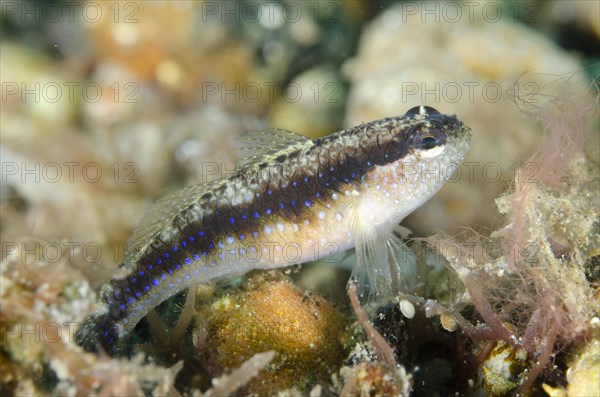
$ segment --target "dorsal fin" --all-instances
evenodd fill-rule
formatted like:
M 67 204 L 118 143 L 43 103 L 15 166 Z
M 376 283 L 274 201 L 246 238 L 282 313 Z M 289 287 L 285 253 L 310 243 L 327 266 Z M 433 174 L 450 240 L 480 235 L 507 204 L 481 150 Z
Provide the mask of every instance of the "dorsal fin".
M 145 250 L 162 230 L 169 226 L 173 219 L 184 210 L 200 200 L 202 195 L 213 190 L 218 185 L 225 183 L 223 179 L 190 186 L 167 195 L 159 199 L 147 210 L 125 246 L 126 256 L 122 266 L 128 267 L 136 262 Z M 266 129 L 268 130 L 250 132 L 237 139 L 237 153 L 243 157 L 240 161 L 241 166 L 271 161 L 281 154 L 311 146 L 313 141 L 301 135 L 291 131 L 280 129 Z
M 289 130 L 279 129 L 269 129 L 249 132 L 236 139 L 236 150 L 239 160 L 239 165 L 243 167 L 251 164 L 268 161 L 276 157 L 280 154 L 290 152 L 299 149 L 310 147 L 313 143 L 309 138 Z
M 221 180 L 216 180 L 208 182 L 190 186 L 167 195 L 159 199 L 150 207 L 146 211 L 140 222 L 127 242 L 125 249 L 126 258 L 123 265 L 127 267 L 131 263 L 136 261 L 161 230 L 168 226 L 173 219 L 184 210 L 199 200 L 203 194 L 209 191 L 222 182 Z

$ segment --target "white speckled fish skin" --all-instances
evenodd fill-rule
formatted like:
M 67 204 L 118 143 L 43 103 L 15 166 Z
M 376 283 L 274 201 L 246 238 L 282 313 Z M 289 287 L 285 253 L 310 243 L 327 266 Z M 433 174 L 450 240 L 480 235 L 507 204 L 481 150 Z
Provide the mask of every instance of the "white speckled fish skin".
M 353 273 L 362 294 L 379 294 L 399 275 L 390 261 L 400 244 L 391 233 L 404 217 L 426 201 L 440 188 L 462 160 L 469 147 L 472 132 L 454 116 L 443 115 L 431 108 L 421 106 L 412 109 L 403 116 L 382 119 L 332 134 L 314 141 L 285 130 L 271 130 L 249 134 L 244 140 L 244 149 L 248 155 L 243 161 L 244 168 L 229 178 L 189 187 L 159 200 L 148 212 L 130 240 L 123 265 L 130 272 L 126 277 L 106 283 L 101 289 L 101 306 L 78 331 L 78 342 L 91 351 L 99 345 L 112 352 L 150 309 L 193 284 L 230 277 L 255 269 L 274 268 L 315 260 L 322 256 L 356 247 L 357 264 Z

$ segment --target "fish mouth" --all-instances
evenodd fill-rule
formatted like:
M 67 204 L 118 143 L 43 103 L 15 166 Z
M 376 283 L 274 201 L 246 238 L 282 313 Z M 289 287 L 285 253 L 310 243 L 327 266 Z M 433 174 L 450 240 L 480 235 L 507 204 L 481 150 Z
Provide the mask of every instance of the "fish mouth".
M 448 139 L 447 141 L 451 146 L 455 148 L 455 152 L 457 156 L 456 161 L 461 162 L 463 161 L 470 147 L 472 136 L 472 130 L 461 122 L 460 127 L 451 134 L 448 135 Z
M 433 124 L 435 128 L 441 129 L 446 135 L 445 149 L 452 160 L 456 162 L 462 162 L 468 151 L 469 150 L 473 134 L 471 128 L 466 125 L 454 115 L 450 116 L 440 115 L 441 117 Z
M 458 147 L 461 152 L 466 152 L 470 145 L 473 134 L 471 128 L 466 125 L 454 115 L 449 116 L 445 115 L 441 115 L 437 120 L 431 122 L 433 128 L 439 129 L 445 134 L 446 146 Z
M 453 142 L 457 144 L 463 143 L 468 145 L 470 143 L 472 136 L 472 132 L 471 128 L 466 125 L 458 119 L 456 115 L 439 115 L 434 123 L 440 128 L 447 134 L 447 140 Z
M 459 134 L 458 133 L 458 138 L 464 140 L 466 144 L 470 144 L 472 137 L 473 133 L 470 127 L 469 127 L 465 125 L 461 122 L 461 128 Z

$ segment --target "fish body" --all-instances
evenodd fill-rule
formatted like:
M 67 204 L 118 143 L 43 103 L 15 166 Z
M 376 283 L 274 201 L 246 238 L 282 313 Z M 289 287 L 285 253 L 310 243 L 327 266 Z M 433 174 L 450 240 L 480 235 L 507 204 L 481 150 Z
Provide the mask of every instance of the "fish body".
M 404 217 L 421 205 L 438 190 L 461 162 L 469 147 L 472 131 L 454 116 L 444 115 L 429 107 L 421 106 L 409 110 L 405 115 L 374 121 L 312 140 L 286 130 L 271 130 L 249 134 L 244 140 L 245 158 L 239 171 L 227 178 L 189 187 L 161 199 L 145 215 L 129 242 L 123 266 L 128 272 L 126 277 L 107 282 L 100 290 L 101 307 L 82 325 L 77 335 L 78 342 L 90 351 L 100 346 L 111 352 L 148 312 L 162 302 L 192 285 L 230 277 L 256 269 L 271 269 L 316 260 L 326 255 L 356 247 L 357 261 L 353 274 L 363 293 L 378 294 L 397 281 L 399 270 L 393 261 L 401 244 L 393 234 L 393 230 Z

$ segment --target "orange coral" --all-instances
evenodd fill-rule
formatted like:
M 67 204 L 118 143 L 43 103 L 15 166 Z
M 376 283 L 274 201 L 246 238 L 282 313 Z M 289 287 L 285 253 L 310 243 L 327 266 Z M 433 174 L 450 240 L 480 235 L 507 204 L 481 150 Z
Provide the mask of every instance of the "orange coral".
M 219 367 L 215 372 L 219 372 L 240 366 L 243 362 L 255 354 L 273 349 L 277 354 L 273 362 L 260 376 L 249 383 L 246 391 L 263 395 L 292 387 L 307 391 L 317 380 L 328 380 L 331 374 L 337 370 L 345 356 L 342 340 L 345 324 L 342 315 L 321 297 L 307 294 L 293 285 L 290 281 L 279 273 L 270 272 L 265 274 L 258 274 L 247 280 L 242 291 L 223 297 L 212 305 L 212 309 L 208 319 L 196 331 L 195 343 L 200 347 L 206 347 L 211 360 L 217 362 Z

